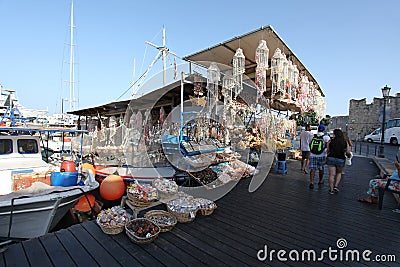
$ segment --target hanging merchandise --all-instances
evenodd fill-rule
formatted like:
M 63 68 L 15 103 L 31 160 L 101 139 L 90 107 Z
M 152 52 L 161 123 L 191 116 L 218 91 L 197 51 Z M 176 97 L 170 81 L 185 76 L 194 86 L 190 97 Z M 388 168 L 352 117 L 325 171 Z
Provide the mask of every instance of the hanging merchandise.
M 161 107 L 160 109 L 160 113 L 159 120 L 161 124 L 163 123 L 166 117 L 166 113 L 165 112 L 164 107 Z
M 174 80 L 177 80 L 178 78 L 178 70 L 177 66 L 176 57 L 174 57 Z
M 196 73 L 194 73 L 194 89 L 193 89 L 195 97 L 196 96 L 203 96 L 204 92 L 202 84 L 203 80 L 200 74 Z
M 299 86 L 297 103 L 300 108 L 302 113 L 305 112 L 309 111 L 308 99 L 309 95 L 309 84 L 308 77 L 304 75 L 301 75 L 300 78 Z
M 245 72 L 245 57 L 241 48 L 238 48 L 233 58 L 233 75 L 235 82 L 234 100 L 241 93 L 243 89 L 242 81 L 243 83 L 243 75 Z
M 289 62 L 284 54 L 282 54 L 283 58 L 283 66 L 282 79 L 281 84 L 282 82 L 281 88 L 283 89 L 281 97 L 281 101 L 287 102 L 289 101 L 288 92 L 288 87 L 289 69 Z
M 320 92 L 319 90 L 315 90 L 314 102 L 315 100 L 314 110 L 316 114 L 317 119 L 320 120 L 325 117 L 326 103 L 324 97 L 322 97 Z
M 256 71 L 256 77 L 255 81 L 258 92 L 257 102 L 259 101 L 258 100 L 263 94 L 266 90 L 266 79 L 267 75 L 268 63 L 269 50 L 267 46 L 267 44 L 265 40 L 261 40 L 256 50 L 255 56 L 255 60 L 257 64 Z
M 307 100 L 308 98 L 308 103 L 309 111 L 314 111 L 315 103 L 316 105 L 315 100 L 315 90 L 314 85 L 312 81 L 309 81 L 309 94 Z
M 293 83 L 291 89 L 292 93 L 292 97 L 295 102 L 296 102 L 298 97 L 299 79 L 299 71 L 297 67 L 297 65 L 293 65 Z
M 193 90 L 194 96 L 189 95 L 190 100 L 192 103 L 193 104 L 197 106 L 205 106 L 207 101 L 206 102 L 206 97 L 204 96 L 203 83 L 203 78 L 200 74 L 195 72 L 193 75 L 194 77 L 193 82 L 194 80 L 194 86 Z
M 291 103 L 295 100 L 296 96 L 294 86 L 294 66 L 291 60 L 288 60 L 288 77 L 287 90 L 287 94 L 288 102 Z
M 232 116 L 230 116 L 229 110 L 233 108 L 232 103 L 233 89 L 235 86 L 235 81 L 233 77 L 230 73 L 226 73 L 223 78 L 222 86 L 223 84 L 222 92 L 224 99 L 223 119 L 228 127 L 232 125 L 233 124 L 232 120 Z
M 227 100 L 226 103 L 229 104 L 231 103 L 233 94 L 233 89 L 235 86 L 235 81 L 233 77 L 230 73 L 228 73 L 224 75 L 223 80 L 223 84 L 222 93 L 224 97 L 224 101 L 225 99 Z M 225 104 L 225 101 L 224 102 Z
M 218 86 L 220 79 L 220 71 L 216 63 L 214 62 L 213 61 L 207 71 L 207 88 L 208 92 L 207 99 L 209 107 L 209 114 L 213 114 L 212 111 L 215 106 L 215 115 L 217 111 L 218 91 Z
M 284 62 L 286 59 L 279 48 L 278 47 L 275 51 L 273 56 L 271 60 L 271 74 L 270 78 L 272 82 L 272 86 L 271 97 L 273 99 L 280 99 L 284 94 L 285 90 L 283 80 L 283 76 Z

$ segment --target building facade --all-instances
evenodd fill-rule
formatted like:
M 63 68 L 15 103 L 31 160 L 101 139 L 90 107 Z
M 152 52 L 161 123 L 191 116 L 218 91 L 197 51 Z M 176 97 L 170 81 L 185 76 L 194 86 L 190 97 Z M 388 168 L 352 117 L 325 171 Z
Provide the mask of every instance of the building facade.
M 341 129 L 344 131 L 348 132 L 349 130 L 348 124 L 348 120 L 349 116 L 335 116 L 331 118 L 331 125 L 330 123 L 329 128 L 330 130 L 337 129 Z

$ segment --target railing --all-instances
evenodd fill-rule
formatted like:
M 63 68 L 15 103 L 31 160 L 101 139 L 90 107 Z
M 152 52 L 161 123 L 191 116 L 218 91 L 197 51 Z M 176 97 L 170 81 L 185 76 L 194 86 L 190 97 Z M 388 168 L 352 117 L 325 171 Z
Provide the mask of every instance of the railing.
M 380 146 L 382 146 L 378 143 L 371 143 L 359 141 L 354 141 L 353 144 L 352 149 L 351 149 L 354 155 L 360 155 L 368 157 L 377 157 L 379 156 Z M 400 150 L 399 146 L 395 145 L 388 144 L 384 144 L 384 157 L 392 161 L 396 161 L 396 156 L 399 155 Z
M 378 156 L 380 144 L 373 143 L 359 142 L 355 141 L 354 143 L 353 141 L 352 150 L 353 154 L 363 155 L 367 157 L 372 156 Z

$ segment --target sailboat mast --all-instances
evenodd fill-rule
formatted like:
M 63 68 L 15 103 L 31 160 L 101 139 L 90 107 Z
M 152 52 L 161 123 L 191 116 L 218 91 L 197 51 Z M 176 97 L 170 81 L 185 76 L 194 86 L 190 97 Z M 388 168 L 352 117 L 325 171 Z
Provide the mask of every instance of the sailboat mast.
M 163 25 L 162 47 L 163 47 L 162 51 L 163 67 L 163 85 L 166 86 L 166 53 L 167 55 L 166 46 L 166 39 L 165 28 Z
M 74 52 L 73 45 L 73 37 L 74 39 L 73 32 L 73 25 L 74 21 L 73 12 L 73 0 L 71 0 L 70 26 L 70 66 L 69 71 L 70 71 L 69 75 L 70 81 L 70 86 L 69 109 L 71 111 L 73 110 L 74 106 L 73 101 L 74 103 L 74 55 L 73 50 Z

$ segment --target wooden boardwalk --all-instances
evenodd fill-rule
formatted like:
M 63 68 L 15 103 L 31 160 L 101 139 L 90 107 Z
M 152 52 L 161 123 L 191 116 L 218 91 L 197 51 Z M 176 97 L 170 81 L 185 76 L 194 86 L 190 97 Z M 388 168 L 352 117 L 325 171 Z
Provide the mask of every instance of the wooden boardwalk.
M 371 259 L 378 255 L 395 255 L 396 262 L 379 263 L 383 266 L 394 266 L 400 264 L 400 214 L 391 211 L 397 207 L 391 194 L 385 195 L 384 207 L 379 211 L 377 206 L 358 202 L 355 200 L 366 193 L 369 179 L 380 172 L 370 158 L 353 158 L 353 165 L 347 168 L 338 194 L 328 195 L 327 173 L 325 176 L 325 184 L 312 190 L 308 189 L 308 175 L 299 172 L 300 161 L 288 161 L 289 175 L 271 174 L 260 188 L 254 194 L 247 191 L 250 179 L 242 180 L 237 187 L 217 202 L 218 208 L 211 216 L 202 216 L 198 214 L 194 222 L 186 224 L 178 224 L 171 232 L 163 233 L 151 244 L 139 245 L 132 243 L 124 233 L 113 236 L 105 235 L 94 221 L 74 226 L 40 237 L 9 246 L 0 256 L 0 266 L 231 266 L 360 266 L 377 266 L 379 262 L 332 260 L 326 254 L 321 261 L 279 261 L 275 252 L 272 262 L 269 258 L 263 261 L 257 260 L 257 252 L 267 246 L 268 250 L 285 250 L 287 259 L 290 251 L 315 250 L 318 257 L 322 251 L 329 248 L 338 249 L 337 244 L 338 239 L 342 238 L 348 245 L 341 250 L 372 250 Z

